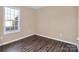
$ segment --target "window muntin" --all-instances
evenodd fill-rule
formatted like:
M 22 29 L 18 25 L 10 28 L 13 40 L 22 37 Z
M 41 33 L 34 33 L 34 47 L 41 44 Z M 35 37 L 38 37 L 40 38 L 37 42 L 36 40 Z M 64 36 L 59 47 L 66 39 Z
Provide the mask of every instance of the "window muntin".
M 5 16 L 4 29 L 5 33 L 11 33 L 9 32 L 19 31 L 20 29 L 20 10 L 18 9 L 5 7 Z

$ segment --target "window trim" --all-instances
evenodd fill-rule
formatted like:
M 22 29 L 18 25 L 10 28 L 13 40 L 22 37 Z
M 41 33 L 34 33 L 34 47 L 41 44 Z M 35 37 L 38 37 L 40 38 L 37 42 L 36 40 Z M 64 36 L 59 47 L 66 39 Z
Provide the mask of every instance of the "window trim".
M 20 11 L 20 9 L 15 7 L 3 7 L 3 19 L 4 17 L 3 22 L 3 31 L 4 35 L 9 34 L 20 32 L 21 26 L 21 21 L 20 23 L 21 19 L 21 15 L 20 17 L 21 13 L 22 12 L 18 12 L 20 13 L 19 17 L 20 16 L 18 24 L 18 29 L 17 30 L 9 31 L 4 30 L 6 29 L 5 24 L 5 8 L 12 8 Z

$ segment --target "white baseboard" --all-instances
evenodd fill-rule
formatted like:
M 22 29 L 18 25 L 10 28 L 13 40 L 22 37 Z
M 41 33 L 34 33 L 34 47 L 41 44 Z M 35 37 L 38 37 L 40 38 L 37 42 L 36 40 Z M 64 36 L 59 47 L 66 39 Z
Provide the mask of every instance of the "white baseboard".
M 79 53 L 79 46 L 77 46 L 78 50 Z
M 38 34 L 36 35 L 40 36 L 52 39 L 59 41 L 64 42 L 75 45 L 77 46 L 77 44 L 72 42 L 68 42 L 68 41 L 56 38 L 46 36 L 44 35 Z
M 79 51 L 79 38 L 77 38 L 77 43 L 78 53 Z
M 28 37 L 33 35 L 37 35 L 48 38 L 53 39 L 59 41 L 68 43 L 72 44 L 77 45 L 76 43 L 70 42 L 63 40 L 57 38 L 49 37 L 44 35 L 38 34 L 29 34 L 31 35 L 24 36 L 10 41 L 6 42 L 5 42 L 1 44 L 0 45 L 1 46 L 14 42 Z
M 24 36 L 13 40 L 6 42 L 5 42 L 1 44 L 0 45 L 1 46 L 14 42 L 20 40 L 28 37 L 33 35 L 35 34 L 29 34 L 31 35 Z
M 79 40 L 79 38 L 76 39 Z

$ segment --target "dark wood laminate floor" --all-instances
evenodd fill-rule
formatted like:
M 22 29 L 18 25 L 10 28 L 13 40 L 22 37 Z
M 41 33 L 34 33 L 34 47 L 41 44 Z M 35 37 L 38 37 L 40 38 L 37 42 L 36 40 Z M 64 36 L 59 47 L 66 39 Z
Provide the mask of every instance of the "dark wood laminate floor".
M 74 45 L 73 45 L 66 43 L 54 40 L 46 38 L 39 36 L 33 35 L 33 36 L 23 39 L 19 41 L 14 42 L 10 44 L 5 45 L 1 47 L 0 48 L 2 52 L 77 52 L 78 51 L 76 46 Z

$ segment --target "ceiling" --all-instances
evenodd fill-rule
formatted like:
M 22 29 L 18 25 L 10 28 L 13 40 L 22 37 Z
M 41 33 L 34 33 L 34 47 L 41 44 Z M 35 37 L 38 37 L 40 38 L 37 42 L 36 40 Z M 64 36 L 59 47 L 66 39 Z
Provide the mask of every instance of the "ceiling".
M 46 6 L 29 6 L 34 9 L 39 9 L 44 7 Z

